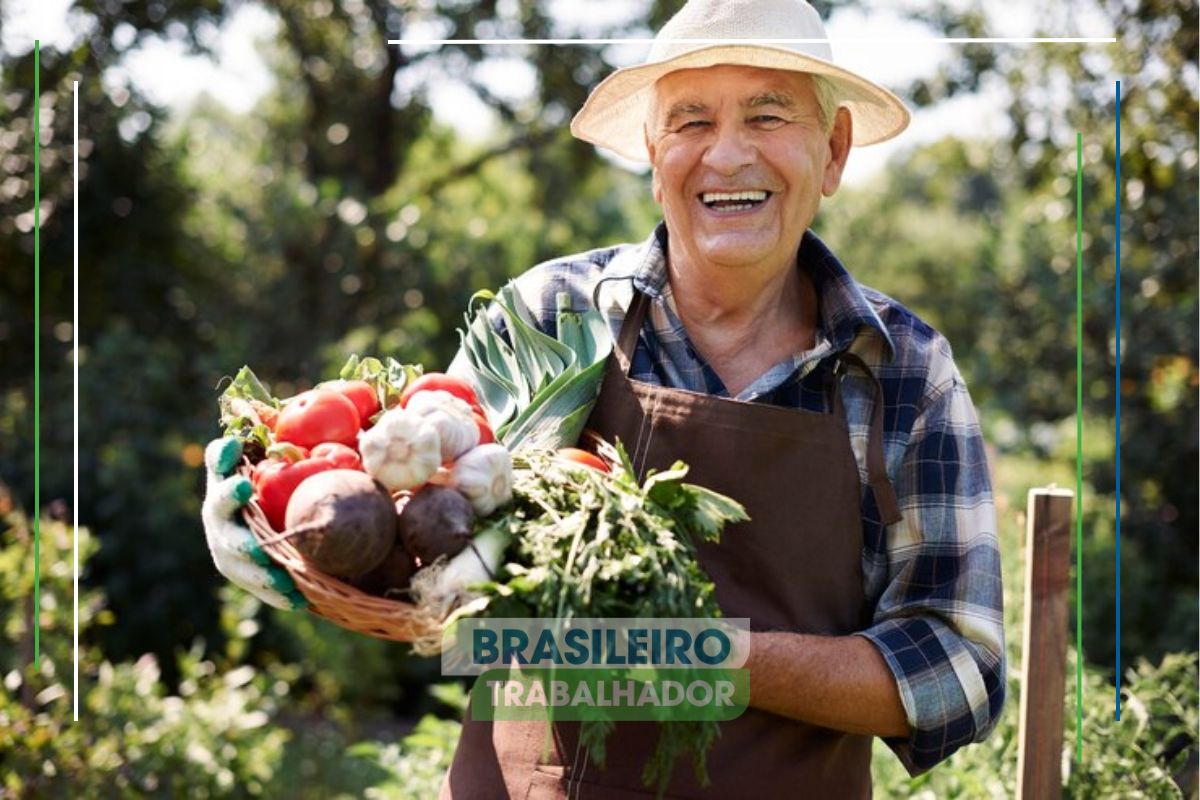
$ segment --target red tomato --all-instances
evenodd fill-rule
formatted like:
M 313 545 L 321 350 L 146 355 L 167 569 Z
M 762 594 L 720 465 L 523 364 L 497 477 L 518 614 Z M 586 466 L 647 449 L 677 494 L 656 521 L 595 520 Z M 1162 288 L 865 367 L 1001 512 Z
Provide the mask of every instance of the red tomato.
M 287 403 L 280 412 L 275 431 L 277 441 L 290 442 L 309 449 L 324 442 L 336 442 L 350 446 L 356 445 L 359 428 L 359 412 L 352 401 L 338 392 L 328 389 L 315 389 L 299 395 Z
M 325 459 L 317 458 L 305 459 L 294 462 L 284 459 L 269 458 L 260 462 L 254 468 L 251 481 L 261 509 L 274 530 L 282 532 L 285 528 L 286 509 L 291 496 L 299 484 L 310 476 L 336 467 L 333 463 Z
M 610 472 L 609 466 L 601 459 L 597 456 L 589 452 L 576 448 L 571 447 L 567 448 L 562 448 L 556 451 L 556 457 L 570 461 L 604 472 Z
M 319 458 L 332 462 L 336 468 L 343 469 L 363 470 L 361 459 L 358 453 L 351 447 L 335 442 L 325 442 L 314 447 L 310 454 L 311 458 Z
M 481 411 L 474 411 L 473 416 L 479 430 L 479 444 L 494 443 L 495 439 L 494 433 L 488 423 L 486 416 Z
M 380 410 L 381 406 L 374 388 L 370 383 L 360 380 L 349 381 L 337 380 L 323 385 L 322 387 L 335 391 L 351 400 L 359 413 L 360 427 L 365 429 L 370 426 L 370 418 Z
M 460 378 L 440 373 L 433 372 L 424 374 L 405 389 L 401 395 L 400 406 L 406 406 L 410 398 L 417 392 L 439 390 L 445 391 L 465 401 L 475 409 L 479 409 L 479 401 L 473 388 L 469 382 Z
M 258 463 L 254 468 L 251 479 L 259 504 L 271 525 L 277 532 L 285 529 L 286 509 L 292 495 L 299 484 L 312 475 L 331 469 L 353 469 L 362 470 L 361 459 L 355 450 L 343 444 L 325 441 L 308 451 L 291 443 L 277 443 L 268 450 L 268 458 Z

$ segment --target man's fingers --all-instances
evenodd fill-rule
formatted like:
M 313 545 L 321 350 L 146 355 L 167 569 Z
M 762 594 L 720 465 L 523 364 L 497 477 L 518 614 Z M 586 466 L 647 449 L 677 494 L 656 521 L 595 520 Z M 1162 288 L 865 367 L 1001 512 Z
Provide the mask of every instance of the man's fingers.
M 205 451 L 205 462 L 209 471 L 223 477 L 232 473 L 241 458 L 242 446 L 241 440 L 234 437 L 226 437 L 209 442 Z
M 251 498 L 253 490 L 250 480 L 244 476 L 236 475 L 210 483 L 205 502 L 205 511 L 216 517 L 224 519 L 232 519 L 235 515 Z
M 209 540 L 212 557 L 217 570 L 233 583 L 248 591 L 274 607 L 286 610 L 293 610 L 307 607 L 307 602 L 286 570 L 274 563 L 258 544 L 254 536 L 248 529 L 231 519 L 227 519 L 213 525 Z
M 214 554 L 214 561 L 218 569 L 227 579 L 274 607 L 283 610 L 292 610 L 304 607 L 305 602 L 288 573 L 278 566 L 264 567 L 246 559 L 229 550 L 216 550 Z
M 241 460 L 242 444 L 237 438 L 227 437 L 210 442 L 205 449 L 205 461 L 208 471 L 207 490 L 202 510 L 206 536 L 216 569 L 229 580 L 275 608 L 291 610 L 307 607 L 307 601 L 299 591 L 290 575 L 264 552 L 254 536 L 238 517 L 240 509 L 250 500 L 253 490 L 250 480 L 242 475 L 232 474 Z

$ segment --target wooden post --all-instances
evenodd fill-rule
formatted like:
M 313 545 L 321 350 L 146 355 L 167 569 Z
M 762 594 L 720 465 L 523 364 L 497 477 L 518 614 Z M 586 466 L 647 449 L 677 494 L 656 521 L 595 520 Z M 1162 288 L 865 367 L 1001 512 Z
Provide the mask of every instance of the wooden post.
M 1074 492 L 1053 487 L 1029 490 L 1028 499 L 1023 642 L 1022 646 L 1023 674 L 1020 702 L 1017 800 L 1043 800 L 1061 797 L 1064 698 L 1068 628 L 1071 530 Z

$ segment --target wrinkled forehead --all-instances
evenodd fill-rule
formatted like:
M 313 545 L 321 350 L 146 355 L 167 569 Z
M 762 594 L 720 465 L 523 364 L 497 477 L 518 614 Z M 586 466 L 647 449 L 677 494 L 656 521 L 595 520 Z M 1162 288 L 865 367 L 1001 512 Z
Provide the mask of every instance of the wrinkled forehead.
M 683 69 L 670 72 L 658 79 L 653 86 L 651 107 L 657 112 L 669 107 L 683 104 L 699 107 L 710 107 L 732 103 L 740 105 L 758 105 L 765 99 L 788 102 L 799 107 L 816 102 L 810 75 L 802 72 L 735 65 L 718 65 L 709 67 Z

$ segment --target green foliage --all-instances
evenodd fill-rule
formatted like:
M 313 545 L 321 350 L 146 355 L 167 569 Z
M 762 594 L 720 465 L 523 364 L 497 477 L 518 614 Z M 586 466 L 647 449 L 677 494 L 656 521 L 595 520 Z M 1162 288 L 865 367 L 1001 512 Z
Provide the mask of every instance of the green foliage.
M 1200 699 L 1197 653 L 1168 654 L 1158 665 L 1142 659 L 1126 674 L 1122 689 L 1122 720 L 1114 720 L 1112 688 L 1102 671 L 1090 670 L 1085 674 L 1083 715 L 1084 745 L 1082 761 L 1072 765 L 1066 790 L 1075 797 L 1123 796 L 1133 798 L 1195 797 L 1198 789 L 1196 771 Z M 1074 713 L 1073 701 L 1066 706 L 1067 715 Z
M 365 791 L 364 796 L 370 800 L 405 800 L 436 797 L 452 761 L 462 726 L 458 721 L 425 715 L 418 722 L 414 729 L 398 743 L 385 744 L 377 741 L 364 742 L 348 748 L 347 755 L 365 760 L 388 773 L 386 777 Z M 465 690 L 459 684 L 443 684 L 431 687 L 431 692 L 442 702 L 461 713 L 465 710 L 468 700 Z
M 41 559 L 40 668 L 35 667 L 31 616 L 34 585 L 33 531 L 20 513 L 5 516 L 0 560 L 0 797 L 293 797 L 297 798 L 434 796 L 456 742 L 459 724 L 427 715 L 397 745 L 366 738 L 387 733 L 396 726 L 350 725 L 347 700 L 365 706 L 382 702 L 401 682 L 422 683 L 385 664 L 386 648 L 399 648 L 337 629 L 313 631 L 311 615 L 289 615 L 305 653 L 303 666 L 276 662 L 263 670 L 242 662 L 249 640 L 260 632 L 253 618 L 258 601 L 232 589 L 224 593 L 223 619 L 227 640 L 224 652 L 210 653 L 200 641 L 177 655 L 178 689 L 172 692 L 163 681 L 157 660 L 149 653 L 129 662 L 105 660 L 93 640 L 96 627 L 114 622 L 100 591 L 86 591 L 80 596 L 79 719 L 72 722 L 72 531 L 67 525 L 44 518 L 40 526 Z M 429 703 L 457 714 L 466 706 L 463 687 L 449 683 L 433 689 Z M 78 530 L 80 566 L 85 572 L 98 544 L 86 528 Z
M 407 647 L 353 633 L 309 614 L 278 615 L 276 624 L 264 632 L 260 647 L 297 666 L 297 687 L 305 689 L 298 698 L 303 709 L 329 716 L 348 725 L 352 720 L 349 713 L 352 708 L 358 716 L 384 716 L 389 710 L 410 712 L 430 708 L 423 687 L 438 677 L 440 668 L 439 660 L 413 656 Z
M 1129 671 L 1123 690 L 1122 721 L 1114 721 L 1113 692 L 1102 671 L 1086 667 L 1084 675 L 1083 761 L 1075 759 L 1075 680 L 1068 680 L 1064 711 L 1064 796 L 1076 798 L 1194 798 L 1197 786 L 1195 761 L 1200 743 L 1197 733 L 1197 653 L 1168 654 L 1157 666 L 1145 660 Z M 876 795 L 883 797 L 1002 799 L 1012 797 L 1017 777 L 1018 732 L 1016 706 L 1018 698 L 1014 695 L 1000 723 L 986 743 L 963 749 L 933 771 L 910 780 L 901 765 L 882 743 L 876 742 L 873 775 Z M 1068 663 L 1068 675 L 1074 676 L 1074 657 Z M 1010 680 L 1014 694 L 1018 684 Z
M 1076 762 L 1076 650 L 1068 651 L 1063 702 L 1063 796 L 1077 798 L 1194 798 L 1197 790 L 1197 760 L 1200 756 L 1200 698 L 1197 675 L 1200 653 L 1169 654 L 1156 664 L 1144 659 L 1126 671 L 1122 687 L 1122 721 L 1114 721 L 1115 693 L 1106 668 L 1083 665 L 1083 761 Z M 910 797 L 925 800 L 992 798 L 1002 800 L 1014 796 L 1017 778 L 1024 613 L 1024 498 L 1025 490 L 1049 477 L 1043 465 L 1020 459 L 1001 458 L 996 464 L 1001 555 L 1004 566 L 1005 621 L 1008 668 L 1008 698 L 999 721 L 987 741 L 961 749 L 936 768 L 912 780 L 885 744 L 876 740 L 872 768 L 875 794 L 880 797 Z
M 411 17 L 390 4 L 291 0 L 270 5 L 280 24 L 278 36 L 262 44 L 278 85 L 251 114 L 234 114 L 207 100 L 170 121 L 121 77 L 120 60 L 133 46 L 157 35 L 201 49 L 212 42 L 210 28 L 237 4 L 211 1 L 114 5 L 78 0 L 79 40 L 65 51 L 42 49 L 41 494 L 56 502 L 71 495 L 71 210 L 71 85 L 84 74 L 105 78 L 80 81 L 80 239 L 87 247 L 81 278 L 81 517 L 102 544 L 90 579 L 104 587 L 121 624 L 102 631 L 104 652 L 117 659 L 155 652 L 169 684 L 177 680 L 172 652 L 198 635 L 216 641 L 220 578 L 212 568 L 200 531 L 201 447 L 219 431 L 212 403 L 220 379 L 251 363 L 280 395 L 291 394 L 336 369 L 351 352 L 374 352 L 443 369 L 458 343 L 453 331 L 473 290 L 497 286 L 541 259 L 643 234 L 653 208 L 642 179 L 602 168 L 593 149 L 573 141 L 538 102 L 494 97 L 469 67 L 486 57 L 479 47 L 413 53 L 384 44 L 405 32 Z M 33 282 L 30 270 L 4 269 L 0 278 L 0 474 L 27 508 L 33 497 Z M 0 137 L 0 159 L 11 176 L 0 189 L 0 264 L 32 261 L 33 53 L 4 54 L 0 62 L 7 135 Z M 467 144 L 432 122 L 427 74 L 456 74 L 496 112 L 501 127 L 487 139 Z M 467 31 L 492 24 L 519 36 L 554 25 L 540 10 L 446 1 L 427 7 L 425 21 Z M 583 66 L 598 79 L 607 69 L 601 53 L 573 47 L 541 62 L 537 82 L 564 112 L 587 87 L 574 80 Z
M 948 138 L 903 154 L 871 188 L 843 192 L 824 206 L 816 226 L 858 278 L 906 303 L 949 338 L 992 442 L 1008 453 L 1027 453 L 1073 465 L 1076 388 L 1076 133 L 1082 134 L 1083 377 L 1085 520 L 1089 533 L 1085 595 L 1095 600 L 1085 611 L 1086 657 L 1095 664 L 1113 664 L 1115 657 L 1115 538 L 1109 522 L 1116 502 L 1115 411 L 1120 391 L 1122 536 L 1129 554 L 1122 559 L 1134 602 L 1123 609 L 1122 660 L 1194 647 L 1198 631 L 1193 604 L 1180 605 L 1171 625 L 1162 624 L 1162 606 L 1194 590 L 1198 580 L 1196 459 L 1199 372 L 1195 320 L 1200 307 L 1195 279 L 1197 248 L 1197 83 L 1177 77 L 1197 74 L 1197 5 L 1177 0 L 1141 4 L 1079 0 L 1048 11 L 1039 23 L 1052 33 L 1073 13 L 1097 12 L 1123 33 L 1121 47 L 1081 49 L 1073 47 L 993 48 L 986 64 L 969 48 L 932 80 L 912 88 L 921 104 L 973 89 L 972 69 L 1000 79 L 995 86 L 1007 95 L 1012 132 L 972 143 Z M 1121 79 L 1121 331 L 1116 330 L 1116 203 L 1115 78 Z M 937 23 L 952 35 L 968 35 L 984 11 Z M 1115 380 L 1118 341 L 1121 349 L 1121 384 Z
M 0 770 L 4 796 L 37 797 L 96 796 L 133 797 L 203 797 L 264 796 L 282 755 L 290 733 L 270 724 L 288 685 L 247 665 L 221 670 L 196 647 L 178 657 L 179 693 L 171 695 L 162 683 L 156 658 L 147 654 L 134 662 L 114 663 L 104 659 L 88 636 L 93 624 L 105 621 L 101 594 L 87 592 L 80 601 L 79 722 L 72 722 L 71 630 L 72 626 L 71 530 L 61 523 L 43 519 L 40 534 L 43 573 L 40 615 L 42 651 L 40 668 L 34 665 L 30 599 L 33 594 L 33 538 L 23 518 L 13 513 L 5 519 L 0 578 L 3 583 L 0 616 L 4 622 L 2 644 L 4 691 L 0 696 Z M 80 563 L 85 566 L 96 545 L 87 529 L 79 529 Z

